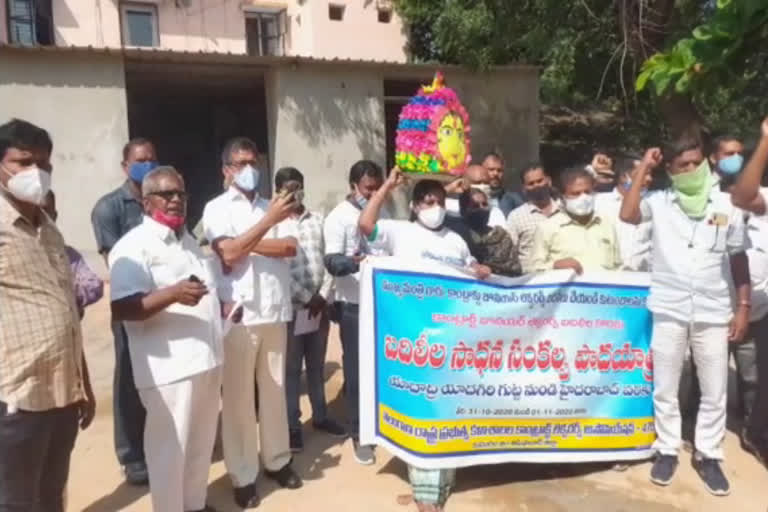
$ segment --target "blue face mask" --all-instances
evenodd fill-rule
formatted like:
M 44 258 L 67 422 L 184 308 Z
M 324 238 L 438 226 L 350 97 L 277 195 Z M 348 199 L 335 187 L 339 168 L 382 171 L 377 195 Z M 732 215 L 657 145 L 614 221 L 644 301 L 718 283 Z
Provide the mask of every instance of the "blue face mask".
M 623 186 L 624 190 L 628 192 L 632 186 L 632 182 L 633 181 L 629 180 L 623 184 Z M 641 197 L 645 197 L 648 193 L 648 189 L 644 187 L 644 188 L 641 189 Z
M 739 154 L 734 154 L 719 161 L 718 166 L 719 170 L 725 175 L 735 175 L 739 173 L 742 169 L 743 164 L 744 160 L 743 156 Z
M 131 180 L 139 184 L 141 184 L 146 175 L 148 174 L 157 167 L 158 167 L 158 163 L 154 161 L 147 161 L 143 162 L 136 162 L 131 165 L 129 169 L 129 176 Z
M 249 164 L 248 164 L 238 172 L 234 179 L 234 183 L 242 190 L 248 192 L 254 191 L 258 185 L 260 176 L 260 171 Z

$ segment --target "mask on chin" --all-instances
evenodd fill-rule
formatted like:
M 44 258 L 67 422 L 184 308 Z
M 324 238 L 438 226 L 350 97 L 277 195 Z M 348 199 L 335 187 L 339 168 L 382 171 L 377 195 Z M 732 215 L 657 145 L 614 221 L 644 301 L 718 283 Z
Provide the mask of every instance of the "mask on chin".
M 175 231 L 179 229 L 184 225 L 186 220 L 184 216 L 180 216 L 168 214 L 158 209 L 153 211 L 152 216 L 153 220 Z
M 365 209 L 366 205 L 367 205 L 369 200 L 365 197 L 358 193 L 357 194 L 356 192 L 354 197 L 355 201 L 361 209 Z

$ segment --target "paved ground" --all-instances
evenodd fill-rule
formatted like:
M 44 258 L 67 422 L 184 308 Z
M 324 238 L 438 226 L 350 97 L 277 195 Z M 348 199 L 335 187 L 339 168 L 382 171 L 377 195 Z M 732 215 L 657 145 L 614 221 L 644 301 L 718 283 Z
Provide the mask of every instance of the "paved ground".
M 458 473 L 458 489 L 447 505 L 447 512 L 559 512 L 616 511 L 635 512 L 712 511 L 765 512 L 768 508 L 768 473 L 740 449 L 736 437 L 729 432 L 726 449 L 728 460 L 726 468 L 734 489 L 729 498 L 713 498 L 706 493 L 685 457 L 674 485 L 661 490 L 648 482 L 649 464 L 638 464 L 625 473 L 612 472 L 604 466 L 582 465 L 503 465 L 465 469 Z M 258 481 L 263 501 L 259 510 L 281 512 L 304 511 L 373 512 L 396 511 L 409 512 L 414 509 L 396 504 L 397 495 L 408 492 L 404 465 L 380 449 L 378 465 L 362 468 L 353 460 L 350 442 L 341 443 L 313 433 L 309 427 L 306 431 L 306 451 L 295 458 L 295 466 L 305 480 L 305 486 L 299 491 L 284 491 L 263 480 Z M 85 342 L 98 402 L 97 417 L 90 429 L 79 437 L 73 457 L 69 493 L 69 510 L 93 512 L 151 511 L 147 488 L 130 487 L 124 484 L 113 452 L 111 404 L 113 357 L 106 300 L 90 308 L 84 321 Z M 231 488 L 218 452 L 210 472 L 209 502 L 223 512 L 239 510 L 231 500 Z M 337 395 L 341 382 L 339 342 L 333 332 L 327 369 L 327 391 L 334 411 L 340 416 L 343 410 Z M 308 410 L 308 401 L 303 397 L 303 410 Z

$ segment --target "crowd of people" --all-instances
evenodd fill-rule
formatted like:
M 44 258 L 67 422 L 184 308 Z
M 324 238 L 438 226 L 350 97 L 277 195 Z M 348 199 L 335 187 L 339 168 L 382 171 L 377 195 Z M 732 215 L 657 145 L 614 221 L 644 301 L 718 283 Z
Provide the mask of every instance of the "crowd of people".
M 697 141 L 682 141 L 638 155 L 596 155 L 591 163 L 562 170 L 557 187 L 543 165 L 534 162 L 520 169 L 522 195 L 505 189 L 503 157 L 492 152 L 452 183 L 419 178 L 410 190 L 410 218 L 396 220 L 386 207 L 393 192 L 410 181 L 396 167 L 386 175 L 374 161 L 360 160 L 349 169 L 349 195 L 326 215 L 305 207 L 304 174 L 289 166 L 275 172 L 272 200 L 258 193 L 265 162 L 252 140 L 238 136 L 224 146 L 220 165 L 225 190 L 206 204 L 196 238 L 187 229 L 187 193 L 183 172 L 162 162 L 150 140 L 129 140 L 121 156 L 125 183 L 99 200 L 91 212 L 95 239 L 108 267 L 115 359 L 113 418 L 116 456 L 130 485 L 149 484 L 154 510 L 165 512 L 213 511 L 205 497 L 219 414 L 225 466 L 232 482 L 234 502 L 245 510 L 259 505 L 256 483 L 260 471 L 286 489 L 299 489 L 303 481 L 290 462 L 305 446 L 298 398 L 303 367 L 312 410 L 311 425 L 319 434 L 352 439 L 354 458 L 362 465 L 375 464 L 375 447 L 360 444 L 359 271 L 366 257 L 383 255 L 434 261 L 465 269 L 479 279 L 553 270 L 650 272 L 656 452 L 649 479 L 661 487 L 670 484 L 677 470 L 685 419 L 695 427 L 693 466 L 712 495 L 727 495 L 731 487 L 721 467 L 726 424 L 729 355 L 736 357 L 742 445 L 765 464 L 768 453 L 768 309 L 768 189 L 760 186 L 768 159 L 768 120 L 746 166 L 744 145 L 734 136 L 719 137 L 707 148 Z M 63 511 L 70 456 L 79 428 L 86 429 L 94 417 L 95 401 L 82 348 L 80 323 L 85 307 L 101 299 L 103 284 L 74 249 L 67 247 L 55 224 L 57 213 L 51 185 L 51 138 L 44 129 L 18 119 L 0 127 L 0 510 Z M 324 389 L 324 369 L 330 321 L 339 325 L 347 418 L 343 423 L 329 416 Z M 408 467 L 413 501 L 420 511 L 441 511 L 455 482 L 455 471 Z M 678 393 L 687 360 L 697 384 L 681 404 Z

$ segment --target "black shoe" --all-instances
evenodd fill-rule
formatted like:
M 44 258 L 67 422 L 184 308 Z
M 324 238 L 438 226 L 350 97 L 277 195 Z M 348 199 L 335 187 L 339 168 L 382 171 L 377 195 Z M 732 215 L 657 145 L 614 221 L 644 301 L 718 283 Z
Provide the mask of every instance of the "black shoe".
M 722 471 L 719 460 L 703 458 L 696 456 L 693 459 L 693 466 L 703 481 L 709 492 L 715 496 L 726 496 L 730 494 L 730 485 L 725 475 Z
M 661 486 L 668 486 L 671 482 L 678 466 L 678 460 L 677 456 L 659 454 L 653 464 L 650 475 L 650 480 L 655 484 Z
M 257 507 L 260 503 L 260 499 L 256 490 L 255 483 L 241 487 L 234 487 L 234 499 L 237 505 L 242 509 L 252 509 Z
M 321 431 L 328 434 L 333 437 L 338 438 L 346 438 L 348 434 L 345 428 L 340 424 L 330 419 L 326 419 L 321 422 L 313 423 L 313 428 L 316 430 Z
M 291 489 L 298 489 L 302 487 L 303 483 L 298 474 L 291 468 L 290 463 L 289 463 L 279 470 L 274 472 L 265 470 L 265 475 L 269 478 L 276 481 L 282 488 Z
M 147 485 L 149 481 L 148 472 L 145 462 L 133 462 L 125 465 L 123 469 L 126 481 L 131 485 L 138 486 Z
M 353 444 L 354 450 L 354 454 L 355 458 L 359 464 L 364 465 L 371 465 L 375 464 L 376 460 L 375 454 L 374 447 L 370 445 L 360 445 L 358 441 L 354 441 Z
M 749 431 L 745 431 L 742 436 L 742 443 L 745 450 L 750 453 L 764 466 L 768 469 L 768 443 L 765 442 L 751 435 Z
M 303 451 L 304 447 L 303 434 L 301 429 L 289 429 L 289 439 L 290 449 L 292 453 L 298 453 Z

